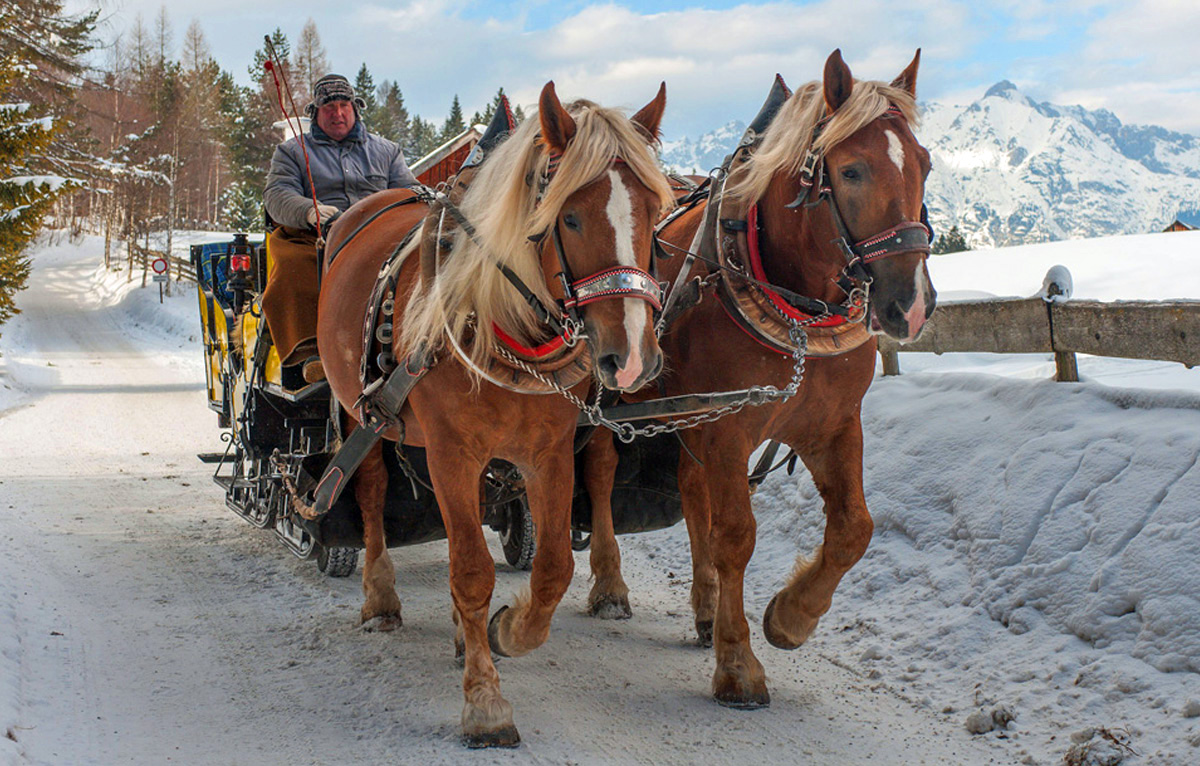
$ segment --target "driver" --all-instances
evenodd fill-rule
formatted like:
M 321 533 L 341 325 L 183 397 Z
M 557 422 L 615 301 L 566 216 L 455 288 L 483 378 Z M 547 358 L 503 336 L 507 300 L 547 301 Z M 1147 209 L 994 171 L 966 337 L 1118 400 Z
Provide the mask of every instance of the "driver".
M 367 132 L 360 111 L 366 106 L 345 77 L 328 73 L 314 84 L 312 101 L 304 110 L 312 122 L 308 133 L 303 134 L 312 180 L 310 187 L 304 152 L 297 139 L 283 142 L 275 149 L 263 198 L 267 214 L 277 227 L 269 236 L 273 265 L 262 301 L 272 338 L 284 365 L 304 363 L 304 379 L 311 383 L 324 378 L 315 344 L 318 290 L 317 216 L 322 224 L 370 194 L 385 189 L 418 186 L 397 143 Z M 315 186 L 317 204 L 314 208 L 312 190 Z

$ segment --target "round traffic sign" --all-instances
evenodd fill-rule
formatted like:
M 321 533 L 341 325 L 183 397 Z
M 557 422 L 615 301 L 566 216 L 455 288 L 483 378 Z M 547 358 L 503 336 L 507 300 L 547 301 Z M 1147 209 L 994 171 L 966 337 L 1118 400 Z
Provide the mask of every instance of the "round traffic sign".
M 169 265 L 167 259 L 163 257 L 157 257 L 152 261 L 151 266 L 152 269 L 155 274 L 164 274 L 168 271 Z

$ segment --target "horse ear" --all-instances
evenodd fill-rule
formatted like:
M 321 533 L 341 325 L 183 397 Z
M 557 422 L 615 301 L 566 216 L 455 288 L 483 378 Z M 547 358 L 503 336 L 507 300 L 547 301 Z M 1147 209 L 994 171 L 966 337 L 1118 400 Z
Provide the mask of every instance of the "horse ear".
M 853 86 L 853 80 L 850 70 L 843 60 L 840 49 L 835 49 L 826 62 L 824 70 L 824 94 L 828 113 L 832 114 L 848 100 Z
M 922 49 L 918 48 L 911 62 L 891 84 L 892 86 L 906 91 L 915 98 L 916 94 L 916 87 L 917 73 Z
M 662 82 L 655 98 L 632 117 L 631 121 L 643 128 L 652 141 L 657 141 L 660 134 L 659 130 L 662 118 L 665 111 L 666 95 L 665 82 Z
M 550 81 L 544 86 L 539 99 L 539 118 L 543 140 L 550 149 L 558 153 L 563 152 L 576 131 L 576 124 L 574 120 L 561 104 L 555 90 L 554 82 Z

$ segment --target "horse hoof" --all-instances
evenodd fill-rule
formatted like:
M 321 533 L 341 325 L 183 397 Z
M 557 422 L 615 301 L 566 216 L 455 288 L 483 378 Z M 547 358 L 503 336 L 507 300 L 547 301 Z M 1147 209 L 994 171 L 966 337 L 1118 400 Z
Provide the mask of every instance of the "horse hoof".
M 591 616 L 606 620 L 615 620 L 630 619 L 633 614 L 627 596 L 618 596 L 606 594 L 599 597 L 590 605 L 589 612 Z
M 760 692 L 746 696 L 731 694 L 714 694 L 714 700 L 724 707 L 739 710 L 754 710 L 769 707 L 770 703 L 769 693 L 765 689 Z
M 713 636 L 714 624 L 713 620 L 695 620 L 695 626 L 697 637 L 697 642 L 700 647 L 709 648 L 713 647 Z
M 392 632 L 402 627 L 402 619 L 400 613 L 390 613 L 386 614 L 377 615 L 363 621 L 361 627 L 364 632 Z
M 501 648 L 498 640 L 499 622 L 501 617 L 510 607 L 505 605 L 495 612 L 489 622 L 487 632 L 489 644 L 491 651 L 500 656 L 505 657 L 511 656 Z M 515 735 L 515 728 L 513 732 Z
M 722 706 L 743 710 L 751 710 L 770 706 L 770 697 L 765 680 L 761 672 L 751 675 L 747 672 L 725 671 L 718 670 L 714 675 L 712 688 L 714 700 Z
M 520 743 L 520 736 L 515 726 L 509 725 L 495 731 L 470 734 L 463 734 L 462 741 L 465 746 L 472 749 L 477 749 L 498 747 L 503 748 L 516 748 Z
M 810 629 L 804 632 L 803 636 L 797 641 L 772 628 L 772 620 L 778 594 L 772 598 L 764 612 L 762 621 L 764 636 L 768 642 L 774 647 L 786 650 L 795 650 L 804 644 L 816 625 L 815 621 Z

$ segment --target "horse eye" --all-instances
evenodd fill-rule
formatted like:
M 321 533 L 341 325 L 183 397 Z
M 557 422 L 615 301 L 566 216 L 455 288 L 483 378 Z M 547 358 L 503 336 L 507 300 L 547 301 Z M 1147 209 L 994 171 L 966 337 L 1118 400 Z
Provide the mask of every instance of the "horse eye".
M 858 171 L 853 168 L 845 168 L 840 171 L 842 177 L 846 180 L 851 181 L 857 181 L 860 177 Z
M 572 214 L 566 214 L 563 219 L 564 224 L 570 229 L 578 231 L 580 228 L 580 221 Z

